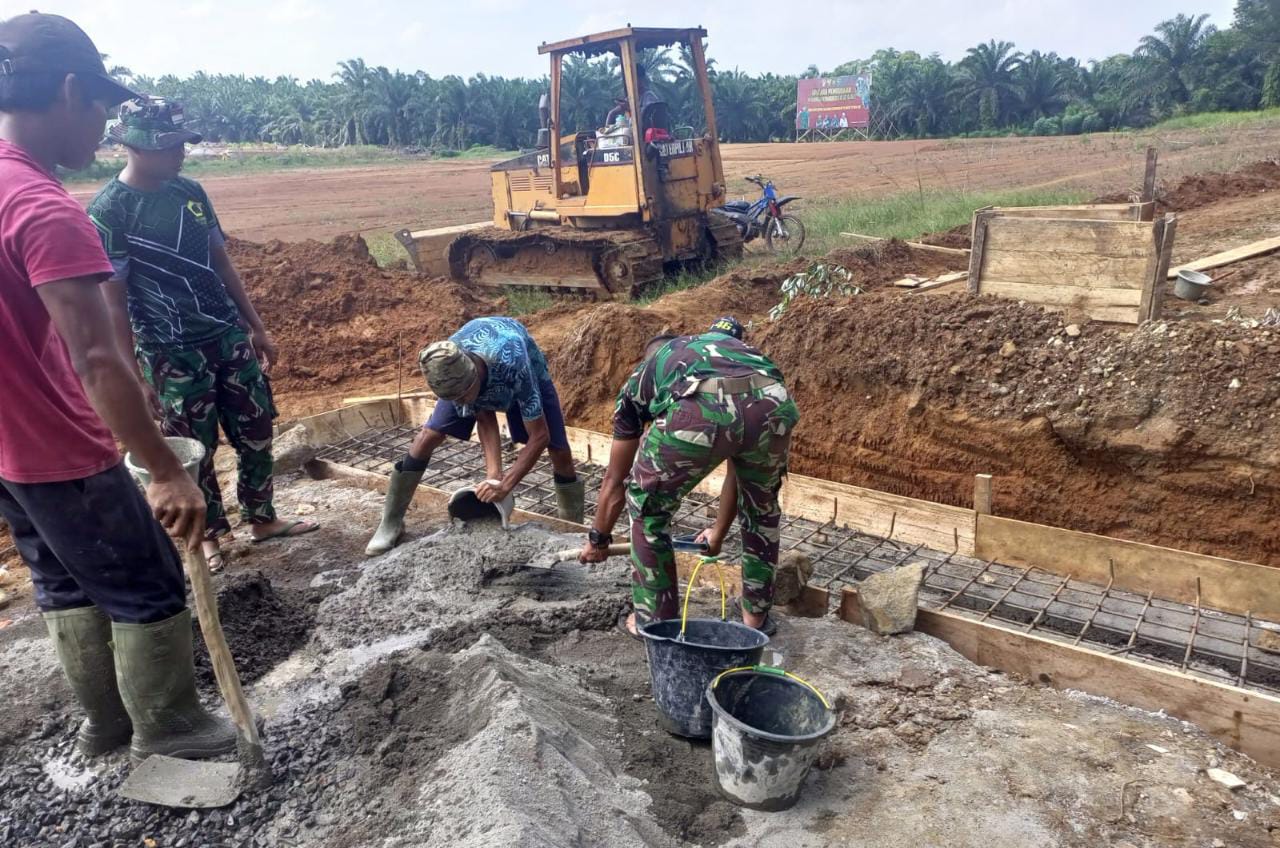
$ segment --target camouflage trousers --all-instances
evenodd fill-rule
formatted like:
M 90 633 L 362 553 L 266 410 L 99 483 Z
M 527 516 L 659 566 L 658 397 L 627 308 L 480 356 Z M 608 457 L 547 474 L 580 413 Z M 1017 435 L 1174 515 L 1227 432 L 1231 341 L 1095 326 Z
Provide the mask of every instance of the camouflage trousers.
M 162 429 L 165 435 L 195 438 L 206 447 L 206 455 L 200 467 L 199 482 L 208 506 L 206 538 L 212 540 L 231 531 L 214 467 L 214 453 L 219 443 L 219 428 L 238 455 L 237 494 L 243 520 L 253 524 L 267 523 L 277 518 L 273 505 L 273 423 L 276 413 L 268 380 L 261 370 L 247 334 L 237 328 L 212 341 L 191 349 L 139 346 L 137 354 L 145 379 L 156 389 L 162 409 Z
M 743 545 L 743 607 L 760 615 L 772 605 L 774 571 L 777 562 L 780 513 L 778 494 L 786 472 L 791 434 L 799 416 L 795 405 L 781 385 L 723 398 L 703 393 L 684 398 L 651 426 L 643 441 L 626 494 L 631 523 L 632 595 L 634 607 L 659 619 L 676 618 L 679 613 L 679 589 L 669 527 L 672 516 L 688 493 L 722 462 L 729 461 L 737 473 L 737 505 Z

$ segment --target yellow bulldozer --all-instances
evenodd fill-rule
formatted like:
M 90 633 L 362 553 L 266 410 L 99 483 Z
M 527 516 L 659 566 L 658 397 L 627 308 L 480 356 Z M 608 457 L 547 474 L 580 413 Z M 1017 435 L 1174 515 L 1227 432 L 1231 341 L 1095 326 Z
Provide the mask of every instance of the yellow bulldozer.
M 742 237 L 733 222 L 712 210 L 725 202 L 725 182 L 703 45 L 704 28 L 635 28 L 629 27 L 540 46 L 539 53 L 550 56 L 550 90 L 539 105 L 542 127 L 535 150 L 491 167 L 493 224 L 413 232 L 406 230 L 396 233 L 418 270 L 430 273 L 445 267 L 453 278 L 488 287 L 526 286 L 583 293 L 602 298 L 628 299 L 681 263 L 730 259 L 742 255 Z M 567 57 L 615 58 L 622 91 L 597 131 L 562 130 L 562 73 Z M 700 97 L 705 127 L 674 126 L 666 104 L 649 87 L 639 58 L 644 51 L 683 48 Z

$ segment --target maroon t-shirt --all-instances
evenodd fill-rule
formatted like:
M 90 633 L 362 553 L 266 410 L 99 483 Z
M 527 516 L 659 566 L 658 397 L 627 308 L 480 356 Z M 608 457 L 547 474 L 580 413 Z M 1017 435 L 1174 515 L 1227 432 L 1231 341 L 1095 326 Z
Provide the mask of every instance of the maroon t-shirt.
M 0 479 L 17 483 L 59 482 L 83 478 L 105 471 L 121 461 L 111 433 L 90 405 L 66 348 L 36 290 L 42 284 L 72 278 L 88 277 L 104 280 L 113 272 L 98 235 L 84 209 L 73 200 L 57 180 L 20 148 L 0 139 Z

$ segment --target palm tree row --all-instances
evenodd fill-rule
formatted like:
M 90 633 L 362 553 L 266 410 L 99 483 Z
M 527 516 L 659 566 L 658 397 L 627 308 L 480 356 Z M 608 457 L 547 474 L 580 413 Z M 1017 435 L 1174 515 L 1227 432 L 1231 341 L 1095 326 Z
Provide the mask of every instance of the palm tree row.
M 1011 42 L 994 40 L 972 47 L 959 62 L 889 49 L 832 69 L 831 74 L 872 72 L 871 127 L 880 136 L 934 136 L 1015 132 L 1046 134 L 1087 132 L 1144 125 L 1181 113 L 1280 106 L 1280 0 L 1238 0 L 1234 25 L 1221 31 L 1207 23 L 1207 15 L 1177 15 L 1140 40 L 1134 52 L 1088 63 L 1039 51 L 1019 52 Z M 513 149 L 530 146 L 538 128 L 537 102 L 548 80 L 448 76 L 440 78 L 367 65 L 361 58 L 341 62 L 331 81 L 197 74 L 187 78 L 132 76 L 126 68 L 115 69 L 140 89 L 181 100 L 209 140 L 333 146 L 369 144 L 403 148 L 462 149 L 478 144 Z M 746 73 L 714 66 L 710 70 L 719 131 L 724 140 L 737 142 L 787 139 L 794 133 L 797 76 Z M 589 130 L 600 123 L 622 89 L 617 59 L 570 57 L 562 68 L 561 125 L 567 129 Z M 640 59 L 676 122 L 701 127 L 705 120 L 688 50 L 645 52 Z M 812 66 L 799 77 L 820 75 Z

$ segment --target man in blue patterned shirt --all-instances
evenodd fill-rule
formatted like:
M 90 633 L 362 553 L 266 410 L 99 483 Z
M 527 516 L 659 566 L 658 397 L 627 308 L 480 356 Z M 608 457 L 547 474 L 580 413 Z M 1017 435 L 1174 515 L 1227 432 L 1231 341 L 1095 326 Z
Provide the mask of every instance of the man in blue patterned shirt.
M 418 363 L 439 402 L 405 457 L 396 464 L 390 481 L 381 524 L 366 548 L 366 555 L 379 555 L 396 546 L 404 531 L 404 516 L 435 449 L 450 436 L 466 441 L 477 430 L 485 459 L 486 479 L 475 488 L 478 498 L 486 503 L 505 499 L 534 466 L 545 448 L 552 462 L 559 518 L 580 523 L 584 516 L 584 483 L 577 477 L 557 392 L 549 374 L 545 357 L 523 325 L 509 317 L 483 317 L 468 322 L 449 339 L 432 343 L 421 352 Z M 504 472 L 496 412 L 505 413 L 512 441 L 524 445 L 512 466 Z

